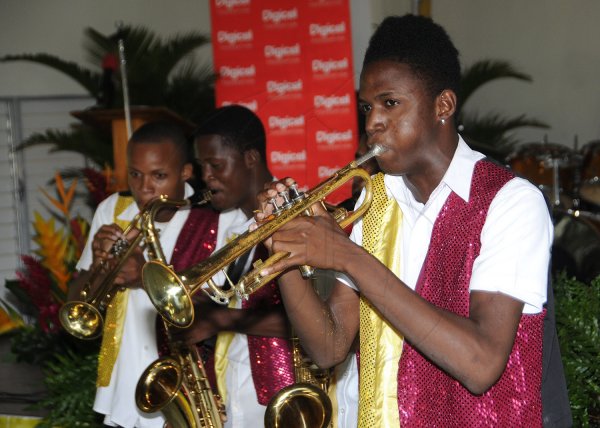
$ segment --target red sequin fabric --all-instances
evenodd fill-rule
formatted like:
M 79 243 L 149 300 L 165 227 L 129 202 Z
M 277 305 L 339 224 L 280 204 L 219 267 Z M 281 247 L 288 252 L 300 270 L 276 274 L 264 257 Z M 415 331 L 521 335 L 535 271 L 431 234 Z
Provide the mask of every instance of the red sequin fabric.
M 176 272 L 181 271 L 198 263 L 209 257 L 215 249 L 219 215 L 217 212 L 209 208 L 201 207 L 196 207 L 191 209 L 188 217 L 178 236 L 171 259 L 171 263 Z M 169 346 L 166 339 L 166 333 L 164 330 L 164 324 L 161 319 L 157 316 L 157 338 L 158 352 L 160 356 L 169 355 Z M 207 371 L 214 372 L 214 368 L 207 368 Z M 211 382 L 211 386 L 217 384 Z M 215 379 L 213 375 L 211 380 Z
M 541 427 L 542 334 L 544 313 L 522 316 L 511 353 L 505 370 L 498 382 L 484 394 L 479 396 L 472 395 L 468 390 L 429 361 L 406 341 L 399 364 L 398 387 L 398 399 L 401 427 Z M 452 192 L 438 216 L 433 228 L 430 246 L 417 285 L 417 293 L 437 306 L 465 317 L 469 316 L 469 285 L 473 264 L 480 251 L 480 235 L 491 202 L 499 189 L 514 176 L 506 169 L 483 159 L 476 164 L 468 203 Z
M 295 382 L 291 343 L 289 340 L 282 338 L 247 335 L 248 342 L 252 376 L 258 399 L 260 405 L 266 405 L 273 396 L 281 389 Z M 272 282 L 264 286 L 250 296 L 249 300 L 242 302 L 242 307 L 258 309 L 269 308 L 283 304 L 276 281 Z M 265 260 L 268 256 L 265 246 L 259 245 L 256 250 L 254 259 L 260 259 Z

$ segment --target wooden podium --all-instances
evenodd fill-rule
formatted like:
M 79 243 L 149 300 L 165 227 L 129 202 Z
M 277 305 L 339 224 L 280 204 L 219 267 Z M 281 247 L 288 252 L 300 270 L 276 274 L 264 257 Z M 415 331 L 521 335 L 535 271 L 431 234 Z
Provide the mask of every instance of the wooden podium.
M 117 191 L 127 190 L 127 164 L 126 151 L 127 143 L 129 138 L 127 128 L 124 109 L 88 109 L 84 110 L 71 112 L 71 115 L 79 119 L 84 123 L 88 125 L 111 133 L 113 142 L 113 154 L 115 185 Z M 175 123 L 181 126 L 185 133 L 191 132 L 195 125 L 184 119 L 174 112 L 164 107 L 156 107 L 134 106 L 130 108 L 131 126 L 132 133 L 142 125 L 148 122 L 155 121 L 166 121 Z

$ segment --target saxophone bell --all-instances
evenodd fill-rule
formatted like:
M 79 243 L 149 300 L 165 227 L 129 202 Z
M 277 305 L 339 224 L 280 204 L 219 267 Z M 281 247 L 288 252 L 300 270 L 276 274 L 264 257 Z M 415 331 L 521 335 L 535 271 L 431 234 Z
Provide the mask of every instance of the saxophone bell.
M 212 392 L 200 354 L 195 346 L 188 346 L 181 342 L 173 341 L 170 334 L 169 325 L 163 320 L 169 346 L 169 355 L 158 358 L 145 369 L 138 381 L 135 393 L 136 406 L 145 413 L 162 412 L 167 422 L 167 426 L 181 428 L 222 428 L 225 414 L 220 397 Z M 166 267 L 166 260 L 159 241 L 154 230 L 153 214 L 144 225 L 144 231 L 149 237 L 148 257 L 151 263 L 159 261 Z M 205 198 L 210 198 L 210 194 L 205 194 Z

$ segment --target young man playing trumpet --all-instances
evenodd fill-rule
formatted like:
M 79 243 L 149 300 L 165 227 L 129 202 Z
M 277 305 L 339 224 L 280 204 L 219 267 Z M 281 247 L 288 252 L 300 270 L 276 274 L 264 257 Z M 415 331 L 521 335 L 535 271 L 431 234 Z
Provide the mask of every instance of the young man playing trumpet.
M 350 240 L 331 217 L 315 204 L 315 217 L 297 217 L 272 235 L 272 251 L 290 253 L 289 257 L 262 271 L 263 276 L 282 271 L 280 290 L 290 319 L 309 355 L 325 368 L 345 358 L 357 334 L 360 342 L 359 426 L 411 427 L 418 426 L 486 427 L 491 426 L 542 426 L 542 343 L 548 273 L 553 227 L 542 193 L 532 185 L 469 148 L 455 128 L 460 72 L 458 52 L 443 28 L 424 16 L 387 17 L 373 35 L 366 52 L 360 82 L 360 107 L 365 115 L 369 146 L 383 149 L 376 159 L 384 174 L 373 178 L 373 204 L 363 219 L 354 226 Z M 328 302 L 319 300 L 293 267 L 308 265 L 341 273 Z M 272 213 L 267 201 L 286 187 L 279 182 L 261 195 L 265 212 L 256 215 L 258 222 Z
M 80 293 L 92 273 L 99 269 L 104 273 L 110 271 L 118 261 L 109 251 L 122 238 L 131 242 L 140 230 L 134 229 L 125 236 L 123 231 L 146 204 L 163 194 L 172 200 L 179 200 L 193 196 L 193 188 L 186 182 L 192 175 L 188 143 L 181 129 L 173 124 L 155 122 L 146 124 L 133 133 L 127 148 L 129 195 L 113 194 L 99 205 L 94 215 L 88 241 L 77 266 L 80 275 L 69 287 L 69 300 L 80 300 Z M 99 359 L 97 389 L 94 410 L 105 415 L 104 422 L 108 426 L 135 427 L 162 427 L 165 421 L 161 414 L 145 414 L 137 409 L 134 395 L 137 382 L 144 369 L 158 357 L 156 334 L 156 311 L 141 286 L 140 271 L 146 260 L 145 249 L 140 246 L 133 249 L 116 275 L 113 283 L 121 289 L 112 300 L 105 317 L 103 339 Z M 160 233 L 160 244 L 167 260 L 176 269 L 182 269 L 208 256 L 215 247 L 218 214 L 209 209 L 186 209 L 164 208 L 157 212 L 155 224 Z M 88 295 L 94 293 L 95 282 Z M 185 227 L 186 233 L 180 233 Z

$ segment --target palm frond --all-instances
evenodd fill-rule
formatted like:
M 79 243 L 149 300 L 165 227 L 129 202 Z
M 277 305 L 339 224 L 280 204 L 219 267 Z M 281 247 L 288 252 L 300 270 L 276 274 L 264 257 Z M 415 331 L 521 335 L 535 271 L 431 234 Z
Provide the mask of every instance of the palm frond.
M 107 165 L 112 165 L 112 144 L 110 135 L 106 135 L 86 126 L 74 126 L 70 131 L 54 130 L 46 130 L 45 132 L 35 133 L 18 145 L 16 150 L 21 150 L 29 147 L 47 144 L 51 145 L 50 152 L 68 151 L 80 153 L 95 163 L 100 169 Z
M 502 151 L 510 151 L 514 145 L 519 141 L 508 133 L 516 129 L 524 127 L 532 127 L 546 129 L 550 127 L 547 124 L 537 119 L 528 117 L 524 114 L 516 117 L 508 118 L 504 117 L 497 113 L 490 113 L 481 117 L 476 114 L 470 115 L 464 114 L 460 123 L 461 134 L 466 138 L 498 149 Z
M 207 114 L 215 109 L 214 84 L 216 77 L 212 71 L 211 67 L 207 65 L 201 67 L 197 66 L 195 62 L 187 62 L 177 70 L 176 74 L 170 79 L 170 83 L 165 92 L 165 105 L 175 111 L 181 112 L 182 117 L 196 124 L 201 122 Z
M 117 43 L 113 36 L 107 36 L 90 27 L 89 27 L 84 30 L 85 37 L 84 44 L 84 49 L 90 62 L 99 66 L 101 65 L 105 55 L 109 52 L 117 53 Z M 126 34 L 129 30 L 129 27 L 124 27 L 122 32 Z
M 86 89 L 90 95 L 96 97 L 99 91 L 100 73 L 94 72 L 79 65 L 73 62 L 63 60 L 53 55 L 40 53 L 37 54 L 8 55 L 0 58 L 0 61 L 6 62 L 17 61 L 28 61 L 48 66 L 70 77 Z
M 463 70 L 461 80 L 461 87 L 458 96 L 459 102 L 462 107 L 475 91 L 488 82 L 502 78 L 511 78 L 531 82 L 532 80 L 531 76 L 520 71 L 513 67 L 509 62 L 501 60 L 482 60 L 476 62 Z

